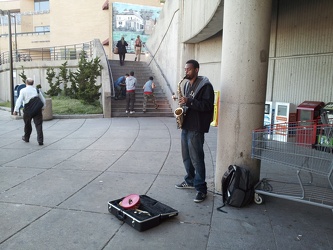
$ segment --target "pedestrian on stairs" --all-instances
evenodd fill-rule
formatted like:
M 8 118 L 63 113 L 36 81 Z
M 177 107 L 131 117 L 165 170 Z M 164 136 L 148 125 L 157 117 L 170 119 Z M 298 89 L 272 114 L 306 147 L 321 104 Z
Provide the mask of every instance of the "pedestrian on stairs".
M 128 115 L 128 113 L 133 114 L 135 113 L 134 109 L 135 95 L 135 87 L 137 83 L 137 79 L 134 77 L 134 73 L 132 70 L 130 73 L 130 76 L 126 78 L 126 111 L 125 111 Z
M 114 82 L 115 96 L 115 100 L 122 99 L 124 99 L 126 96 L 126 82 L 125 84 L 126 79 L 129 75 L 127 72 L 125 75 L 120 77 Z
M 142 42 L 139 35 L 138 35 L 136 40 L 135 41 L 135 52 L 136 58 L 135 56 L 135 61 L 140 61 L 141 54 Z
M 128 44 L 125 40 L 123 36 L 121 39 L 121 40 L 118 41 L 116 46 L 118 49 L 119 57 L 120 61 L 120 65 L 122 66 L 124 65 L 125 55 L 127 52 L 126 46 L 127 48 Z
M 144 91 L 143 111 L 145 114 L 146 110 L 146 106 L 148 99 L 152 99 L 154 105 L 156 110 L 158 108 L 158 104 L 157 106 L 155 98 L 153 91 L 155 88 L 156 87 L 154 81 L 153 83 L 153 78 L 154 77 L 150 76 L 148 81 L 145 83 L 143 87 Z

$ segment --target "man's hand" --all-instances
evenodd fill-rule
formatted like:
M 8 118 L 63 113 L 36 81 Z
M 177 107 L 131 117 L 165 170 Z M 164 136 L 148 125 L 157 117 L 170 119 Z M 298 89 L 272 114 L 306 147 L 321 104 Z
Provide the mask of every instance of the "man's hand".
M 182 104 L 186 104 L 187 101 L 187 97 L 181 97 L 179 100 L 179 104 L 182 105 Z
M 19 112 L 14 111 L 13 114 L 14 115 L 16 116 L 18 113 Z

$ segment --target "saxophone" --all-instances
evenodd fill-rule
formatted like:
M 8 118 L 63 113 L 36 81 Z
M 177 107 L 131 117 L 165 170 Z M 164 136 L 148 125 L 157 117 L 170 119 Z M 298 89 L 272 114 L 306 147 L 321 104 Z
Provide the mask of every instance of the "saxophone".
M 176 117 L 177 128 L 180 129 L 182 128 L 183 121 L 185 113 L 185 109 L 183 105 L 179 105 L 179 107 L 175 109 L 174 113 L 175 119 Z M 183 95 L 181 89 L 181 84 L 186 77 L 186 75 L 185 75 L 178 84 L 177 87 L 177 92 L 178 96 L 177 98 L 174 94 L 173 97 L 173 99 L 176 100 L 176 99 L 180 100 L 179 99 L 184 96 Z

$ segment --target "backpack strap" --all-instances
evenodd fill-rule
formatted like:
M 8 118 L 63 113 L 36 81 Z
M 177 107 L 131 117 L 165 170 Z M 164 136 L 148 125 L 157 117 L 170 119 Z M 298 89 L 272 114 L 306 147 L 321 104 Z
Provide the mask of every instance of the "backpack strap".
M 235 171 L 236 171 L 234 166 L 232 165 L 231 164 L 228 168 L 228 169 L 224 174 L 222 178 L 222 197 L 223 205 L 217 208 L 218 211 L 226 213 L 228 213 L 222 210 L 222 209 L 225 205 L 226 199 L 227 201 L 228 193 L 228 187 L 231 180 L 233 176 Z

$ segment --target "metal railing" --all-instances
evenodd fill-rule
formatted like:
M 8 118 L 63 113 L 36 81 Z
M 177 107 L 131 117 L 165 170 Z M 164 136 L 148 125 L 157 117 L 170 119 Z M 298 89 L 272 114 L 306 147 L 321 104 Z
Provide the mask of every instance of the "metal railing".
M 170 92 L 172 96 L 176 94 L 175 93 L 172 89 L 170 84 L 162 70 L 155 58 L 154 54 L 153 56 L 152 54 L 146 44 L 145 47 L 149 54 L 151 55 L 152 59 L 155 63 L 157 67 L 161 74 L 161 75 L 164 79 L 168 88 L 169 88 Z M 150 61 L 149 65 L 151 63 Z
M 85 51 L 87 57 L 93 57 L 93 48 L 94 46 L 93 41 L 83 43 L 71 45 L 50 47 L 36 48 L 23 49 L 13 50 L 12 53 L 13 62 L 39 61 L 46 61 L 67 60 L 75 60 L 79 59 L 82 51 Z M 10 62 L 9 55 L 10 55 L 9 51 L 1 53 L 0 58 L 0 65 L 5 64 Z

